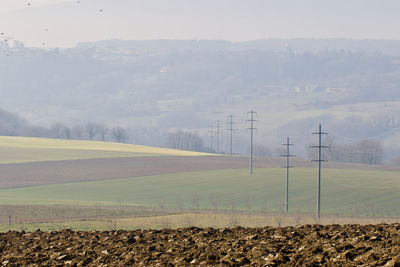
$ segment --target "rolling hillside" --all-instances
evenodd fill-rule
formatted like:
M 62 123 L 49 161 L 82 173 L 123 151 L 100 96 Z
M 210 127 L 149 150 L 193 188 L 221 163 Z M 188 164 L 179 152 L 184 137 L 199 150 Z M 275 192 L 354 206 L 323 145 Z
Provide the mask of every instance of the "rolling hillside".
M 184 151 L 162 148 L 118 143 L 94 141 L 70 140 L 43 138 L 0 136 L 0 164 L 45 161 L 70 160 L 84 159 L 103 158 L 137 157 L 160 156 L 204 156 L 209 154 L 188 151 Z

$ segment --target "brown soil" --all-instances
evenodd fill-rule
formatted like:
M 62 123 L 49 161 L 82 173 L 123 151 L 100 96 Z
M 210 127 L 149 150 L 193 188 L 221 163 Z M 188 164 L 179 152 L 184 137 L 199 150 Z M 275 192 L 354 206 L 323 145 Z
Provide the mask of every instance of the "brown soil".
M 18 232 L 11 232 L 0 234 L 0 264 L 7 266 L 35 265 L 58 266 L 66 265 L 79 266 L 89 265 L 94 266 L 125 266 L 129 265 L 142 266 L 275 266 L 283 265 L 290 266 L 355 266 L 359 265 L 368 266 L 400 266 L 400 224 L 383 225 L 346 225 L 342 226 L 336 225 L 325 226 L 317 225 L 310 225 L 295 227 L 274 228 L 270 227 L 263 228 L 205 229 L 193 228 L 153 231 L 148 230 L 97 232 L 75 232 L 68 230 L 57 232 L 45 232 L 37 231 L 32 233 Z
M 165 157 L 121 158 L 91 159 L 59 161 L 22 163 L 0 165 L 0 189 L 18 187 L 47 184 L 101 180 L 115 179 L 163 174 L 226 169 L 248 168 L 248 159 L 241 157 L 226 157 L 222 156 L 202 157 Z M 282 160 L 278 159 L 256 159 L 254 165 L 259 168 L 280 166 Z
M 165 157 L 121 158 L 91 159 L 59 161 L 22 163 L 12 164 L 0 164 L 0 189 L 59 183 L 115 179 L 143 176 L 199 171 L 248 168 L 248 157 L 205 156 L 203 157 Z M 283 159 L 277 158 L 254 158 L 254 168 L 279 168 L 283 163 Z M 371 169 L 372 166 L 340 163 L 330 163 L 325 165 L 326 167 L 337 168 L 354 168 L 363 169 L 367 168 Z M 297 159 L 295 163 L 295 167 L 315 167 L 310 161 Z

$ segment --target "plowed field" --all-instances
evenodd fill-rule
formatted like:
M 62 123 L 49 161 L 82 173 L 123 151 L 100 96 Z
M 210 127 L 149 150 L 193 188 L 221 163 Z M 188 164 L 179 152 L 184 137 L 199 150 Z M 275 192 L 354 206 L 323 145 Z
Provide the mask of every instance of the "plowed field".
M 35 162 L 12 164 L 0 164 L 0 189 L 18 187 L 22 187 L 38 185 L 88 181 L 107 180 L 143 176 L 200 171 L 247 168 L 248 164 L 248 159 L 244 157 L 231 157 L 215 156 L 193 157 L 153 157 L 117 158 L 95 159 L 39 162 Z M 255 168 L 279 167 L 281 163 L 281 159 L 255 159 L 254 164 Z
M 330 266 L 375 266 L 379 265 L 392 266 L 400 266 L 400 224 L 383 225 L 334 225 L 326 226 L 316 225 L 276 228 L 271 227 L 261 228 L 237 228 L 211 229 L 189 228 L 173 230 L 152 230 L 96 232 L 75 232 L 68 230 L 57 232 L 45 232 L 37 231 L 32 233 L 18 232 L 11 232 L 0 234 L 0 262 L 6 266 L 17 266 L 29 264 L 59 266 L 65 265 L 78 266 L 88 265 L 97 266 L 124 266 L 128 265 L 143 266 L 187 266 L 192 265 L 199 266 L 244 266 L 277 266 L 281 265 L 292 266 L 302 265 L 309 266 L 325 265 Z

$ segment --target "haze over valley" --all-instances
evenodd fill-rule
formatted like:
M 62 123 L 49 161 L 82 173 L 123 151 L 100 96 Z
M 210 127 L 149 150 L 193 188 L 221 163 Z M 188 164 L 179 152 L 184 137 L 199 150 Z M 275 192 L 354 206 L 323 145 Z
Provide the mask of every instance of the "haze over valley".
M 20 42 L 3 42 L 0 62 L 2 86 L 0 93 L 0 106 L 5 110 L 20 115 L 33 125 L 48 127 L 58 123 L 71 127 L 82 124 L 93 123 L 125 127 L 132 136 L 128 142 L 139 144 L 165 146 L 168 132 L 180 129 L 200 134 L 205 146 L 209 146 L 209 127 L 217 120 L 222 121 L 221 138 L 222 151 L 228 152 L 227 115 L 235 115 L 236 153 L 247 153 L 246 113 L 252 108 L 258 112 L 258 131 L 255 142 L 268 146 L 272 153 L 289 133 L 296 142 L 299 153 L 305 155 L 305 146 L 312 140 L 309 134 L 321 121 L 336 140 L 343 143 L 372 138 L 383 142 L 384 146 L 391 148 L 386 158 L 393 159 L 398 154 L 397 150 L 399 119 L 399 107 L 398 83 L 400 78 L 399 41 L 381 40 L 313 39 L 270 39 L 236 43 L 228 41 L 198 40 L 172 40 L 132 41 L 112 40 L 78 44 L 75 48 L 27 48 Z

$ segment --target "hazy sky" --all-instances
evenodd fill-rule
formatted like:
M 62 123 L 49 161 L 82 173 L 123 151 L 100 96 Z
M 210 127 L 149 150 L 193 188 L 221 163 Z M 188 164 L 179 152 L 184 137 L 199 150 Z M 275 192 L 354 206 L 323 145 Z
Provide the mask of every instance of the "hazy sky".
M 64 47 L 73 46 L 78 42 L 115 38 L 126 39 L 220 39 L 240 41 L 268 38 L 297 38 L 306 37 L 319 38 L 388 39 L 400 39 L 400 32 L 397 27 L 400 23 L 400 0 L 228 0 L 82 0 L 78 1 L 56 0 L 0 0 L 0 32 L 22 41 L 28 46 L 40 46 L 44 43 L 52 47 Z

